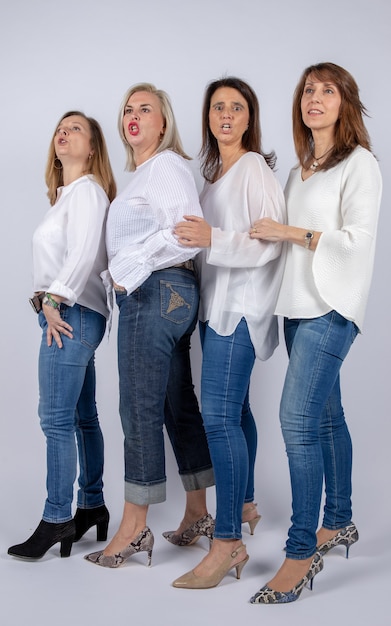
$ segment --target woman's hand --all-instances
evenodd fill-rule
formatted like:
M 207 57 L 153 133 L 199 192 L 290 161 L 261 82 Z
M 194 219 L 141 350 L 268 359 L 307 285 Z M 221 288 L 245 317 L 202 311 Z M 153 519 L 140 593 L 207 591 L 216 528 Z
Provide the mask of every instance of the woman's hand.
M 184 246 L 191 247 L 199 247 L 203 248 L 210 247 L 211 243 L 211 228 L 207 222 L 202 218 L 195 216 L 184 216 L 186 221 L 177 223 L 174 229 L 174 233 L 178 238 L 179 243 Z
M 286 236 L 287 226 L 271 219 L 271 218 L 266 217 L 259 220 L 255 221 L 252 227 L 249 232 L 250 237 L 253 239 L 260 239 L 272 242 L 277 242 L 285 240 Z
M 72 333 L 73 329 L 69 324 L 62 320 L 59 309 L 48 305 L 43 305 L 42 310 L 45 316 L 48 325 L 47 332 L 47 344 L 50 348 L 54 339 L 58 347 L 62 349 L 61 333 L 72 339 L 73 337 Z

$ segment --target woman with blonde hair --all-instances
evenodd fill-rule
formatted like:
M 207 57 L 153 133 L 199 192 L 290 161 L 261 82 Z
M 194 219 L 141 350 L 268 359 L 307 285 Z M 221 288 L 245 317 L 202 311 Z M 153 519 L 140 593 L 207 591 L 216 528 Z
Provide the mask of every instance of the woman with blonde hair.
M 98 419 L 95 400 L 95 375 L 94 354 L 104 335 L 108 313 L 105 290 L 99 274 L 107 268 L 105 241 L 105 223 L 108 206 L 117 191 L 102 130 L 96 120 L 78 111 L 64 113 L 57 125 L 50 146 L 46 171 L 46 180 L 51 207 L 33 236 L 33 267 L 35 296 L 30 300 L 37 314 L 42 334 L 39 358 L 39 416 L 47 444 L 47 496 L 41 522 L 31 537 L 23 543 L 10 547 L 7 554 L 25 559 L 40 559 L 53 544 L 61 542 L 61 556 L 69 557 L 73 541 L 77 541 L 91 527 L 97 525 L 97 540 L 106 540 L 109 516 L 103 497 L 103 438 Z M 77 468 L 77 449 L 79 470 L 76 516 L 72 518 L 73 487 Z
M 192 383 L 189 352 L 191 335 L 196 324 L 199 298 L 199 290 L 192 259 L 198 251 L 197 247 L 183 248 L 173 232 L 176 223 L 190 212 L 202 216 L 194 179 L 186 160 L 168 95 L 147 82 L 130 87 L 125 95 L 119 112 L 119 132 L 127 153 L 127 169 L 131 172 L 129 184 L 111 205 L 108 218 L 106 239 L 109 259 L 107 286 L 114 289 L 119 312 L 118 333 L 118 355 L 120 398 L 120 413 L 124 436 L 125 478 L 125 500 L 123 514 L 119 529 L 105 549 L 85 556 L 87 560 L 104 567 L 116 568 L 137 552 L 147 552 L 150 565 L 155 536 L 147 524 L 148 506 L 165 501 L 166 496 L 166 480 L 163 424 L 165 425 L 173 447 L 186 495 L 185 515 L 178 529 L 164 534 L 168 540 L 178 545 L 189 545 L 203 535 L 211 539 L 213 531 L 213 521 L 206 509 L 206 488 L 214 483 L 212 466 L 202 421 Z

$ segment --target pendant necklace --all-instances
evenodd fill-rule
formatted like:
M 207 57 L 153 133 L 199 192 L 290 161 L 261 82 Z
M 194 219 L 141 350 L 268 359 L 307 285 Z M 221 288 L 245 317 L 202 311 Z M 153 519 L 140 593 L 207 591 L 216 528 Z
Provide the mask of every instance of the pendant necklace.
M 310 166 L 310 168 L 313 172 L 317 172 L 316 171 L 320 164 L 319 165 L 319 161 L 325 157 L 333 148 L 335 146 L 331 146 L 324 154 L 317 158 L 311 153 L 312 159 L 313 157 L 314 161 Z

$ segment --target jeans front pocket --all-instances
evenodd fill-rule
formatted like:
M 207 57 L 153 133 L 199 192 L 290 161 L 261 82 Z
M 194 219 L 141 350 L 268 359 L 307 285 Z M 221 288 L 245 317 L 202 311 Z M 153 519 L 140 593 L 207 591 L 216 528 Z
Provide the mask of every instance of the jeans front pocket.
M 165 280 L 160 280 L 160 297 L 161 317 L 177 324 L 181 324 L 187 322 L 194 317 L 194 308 L 198 295 L 198 291 L 195 285 Z

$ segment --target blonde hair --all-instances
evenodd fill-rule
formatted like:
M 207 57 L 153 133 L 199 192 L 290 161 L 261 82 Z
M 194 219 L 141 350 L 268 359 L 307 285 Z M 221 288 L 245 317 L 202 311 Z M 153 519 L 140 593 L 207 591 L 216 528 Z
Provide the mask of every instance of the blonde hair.
M 123 120 L 125 108 L 130 97 L 137 92 L 145 92 L 153 94 L 159 99 L 161 111 L 163 117 L 165 128 L 165 132 L 156 152 L 159 153 L 165 150 L 169 149 L 186 159 L 191 159 L 184 151 L 175 119 L 171 103 L 168 95 L 165 91 L 157 89 L 152 83 L 138 83 L 129 88 L 123 98 L 120 108 L 118 118 L 118 128 L 121 139 L 125 147 L 127 158 L 125 169 L 128 171 L 134 171 L 136 167 L 133 150 L 126 139 L 123 127 Z
M 54 145 L 54 140 L 59 124 L 65 119 L 72 116 L 80 116 L 87 122 L 90 130 L 91 138 L 90 142 L 93 154 L 88 162 L 88 168 L 86 173 L 94 175 L 97 181 L 103 188 L 111 202 L 114 198 L 116 194 L 116 185 L 109 158 L 106 144 L 102 130 L 99 124 L 94 118 L 88 117 L 83 113 L 79 111 L 67 111 L 60 119 L 53 134 L 49 149 L 45 175 L 45 181 L 48 188 L 47 194 L 51 205 L 54 205 L 57 197 L 57 188 L 64 184 L 62 167 L 56 167 L 56 161 L 61 162 L 56 156 Z

